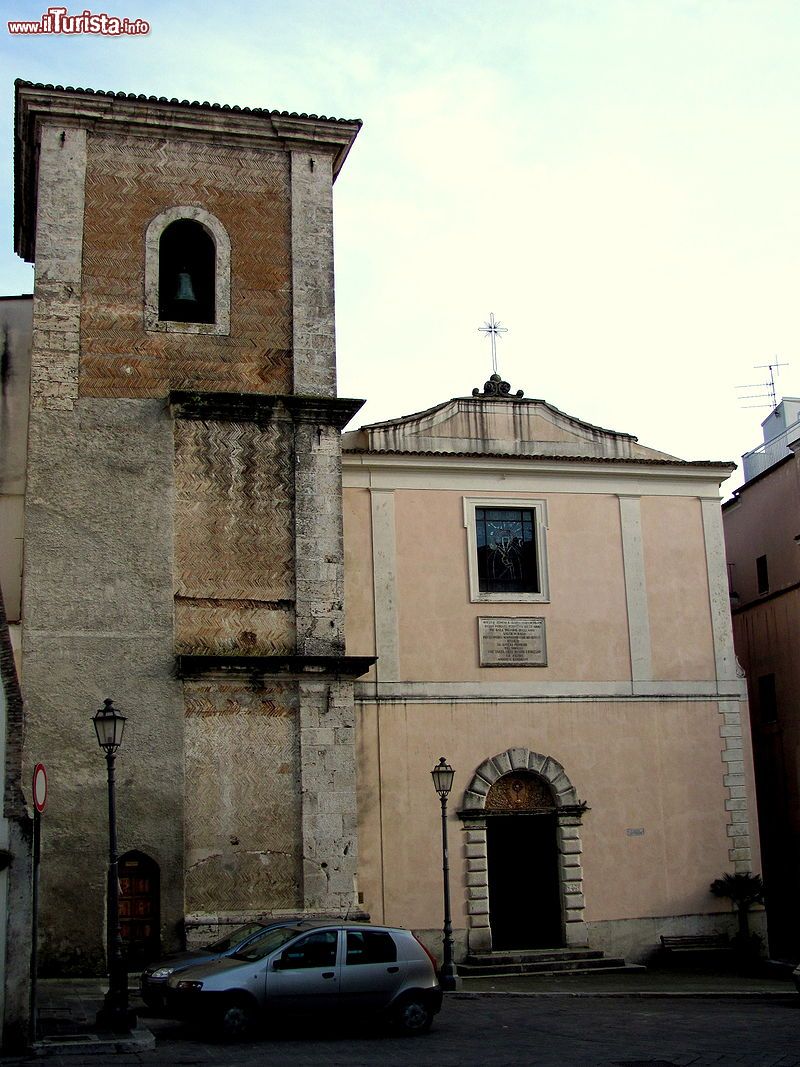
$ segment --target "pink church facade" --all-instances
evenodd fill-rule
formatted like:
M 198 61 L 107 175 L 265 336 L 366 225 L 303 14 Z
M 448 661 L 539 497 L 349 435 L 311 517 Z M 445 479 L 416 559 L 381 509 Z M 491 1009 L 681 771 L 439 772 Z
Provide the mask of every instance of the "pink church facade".
M 681 461 L 640 445 L 635 438 L 590 426 L 540 401 L 483 394 L 449 401 L 428 411 L 345 434 L 343 464 L 348 651 L 378 660 L 356 689 L 359 777 L 360 900 L 374 920 L 434 931 L 442 922 L 435 798 L 427 774 L 442 753 L 457 770 L 450 802 L 450 848 L 457 955 L 526 947 L 591 946 L 634 960 L 647 959 L 663 935 L 729 931 L 732 916 L 709 892 L 709 883 L 726 871 L 759 870 L 745 688 L 733 651 L 719 497 L 731 464 Z

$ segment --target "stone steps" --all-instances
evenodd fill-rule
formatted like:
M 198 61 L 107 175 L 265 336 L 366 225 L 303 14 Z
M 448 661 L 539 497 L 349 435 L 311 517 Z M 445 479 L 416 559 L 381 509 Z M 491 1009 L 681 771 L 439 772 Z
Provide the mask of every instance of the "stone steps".
M 642 968 L 627 965 L 622 957 L 610 957 L 600 950 L 557 949 L 497 951 L 469 955 L 458 967 L 458 974 L 464 978 L 478 978 L 501 977 L 505 975 L 536 974 L 543 975 L 634 971 Z

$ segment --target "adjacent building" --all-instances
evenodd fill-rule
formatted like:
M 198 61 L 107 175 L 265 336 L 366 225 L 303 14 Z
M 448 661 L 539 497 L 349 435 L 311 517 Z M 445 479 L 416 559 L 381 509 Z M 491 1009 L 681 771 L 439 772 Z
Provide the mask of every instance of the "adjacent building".
M 766 885 L 769 946 L 774 958 L 800 959 L 800 924 L 796 907 L 800 891 L 800 666 L 797 637 L 800 623 L 800 398 L 786 398 L 779 403 L 762 424 L 764 442 L 743 457 L 745 483 L 722 508 L 730 578 L 730 590 L 736 652 L 747 675 L 764 879 Z

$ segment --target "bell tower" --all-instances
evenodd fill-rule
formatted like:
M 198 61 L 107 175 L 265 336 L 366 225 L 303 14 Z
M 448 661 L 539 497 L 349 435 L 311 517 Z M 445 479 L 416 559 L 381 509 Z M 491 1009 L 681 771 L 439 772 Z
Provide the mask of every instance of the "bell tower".
M 26 503 L 22 673 L 28 720 L 27 760 L 47 762 L 51 787 L 41 899 L 42 955 L 52 967 L 79 968 L 102 959 L 106 829 L 103 804 L 103 762 L 92 748 L 89 717 L 107 695 L 129 718 L 118 760 L 119 851 L 142 853 L 159 870 L 161 946 L 172 949 L 184 924 L 190 940 L 252 916 L 284 912 L 338 914 L 354 907 L 357 858 L 353 681 L 371 661 L 347 656 L 344 647 L 340 431 L 362 403 L 336 397 L 331 189 L 360 128 L 360 122 L 16 82 L 16 248 L 35 268 L 29 446 Z

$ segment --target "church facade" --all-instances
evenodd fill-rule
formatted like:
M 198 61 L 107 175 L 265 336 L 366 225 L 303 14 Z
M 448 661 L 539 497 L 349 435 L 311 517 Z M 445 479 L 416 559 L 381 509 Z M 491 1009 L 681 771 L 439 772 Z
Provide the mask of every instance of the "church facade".
M 680 461 L 639 444 L 635 438 L 589 425 L 538 400 L 516 395 L 495 374 L 482 389 L 413 415 L 344 434 L 347 641 L 351 652 L 378 657 L 368 675 L 357 682 L 361 862 L 358 879 L 368 909 L 378 920 L 430 929 L 440 920 L 436 798 L 426 778 L 441 754 L 457 770 L 449 808 L 454 921 L 461 954 L 501 949 L 589 946 L 640 962 L 657 950 L 660 936 L 727 932 L 730 916 L 709 893 L 710 881 L 727 871 L 758 870 L 746 698 L 733 651 L 719 497 L 731 464 Z
M 732 921 L 707 890 L 724 871 L 758 870 L 745 693 L 733 653 L 718 497 L 731 464 L 681 461 L 509 391 L 501 379 L 428 411 L 340 435 L 361 402 L 336 397 L 331 187 L 359 130 L 351 121 L 17 83 L 16 250 L 36 265 L 34 299 L 4 310 L 30 320 L 30 350 L 16 343 L 11 379 L 25 409 L 0 426 L 15 461 L 0 486 L 6 525 L 2 577 L 21 676 L 26 718 L 23 785 L 36 762 L 47 764 L 50 790 L 43 834 L 40 959 L 46 972 L 78 973 L 103 967 L 106 846 L 105 766 L 89 720 L 108 696 L 129 718 L 117 762 L 123 932 L 132 960 L 198 941 L 257 915 L 346 914 L 414 928 L 436 949 L 442 921 L 439 810 L 428 772 L 443 754 L 457 770 L 450 802 L 450 855 L 458 956 L 500 948 L 592 946 L 634 959 L 646 958 L 661 934 L 725 931 Z

